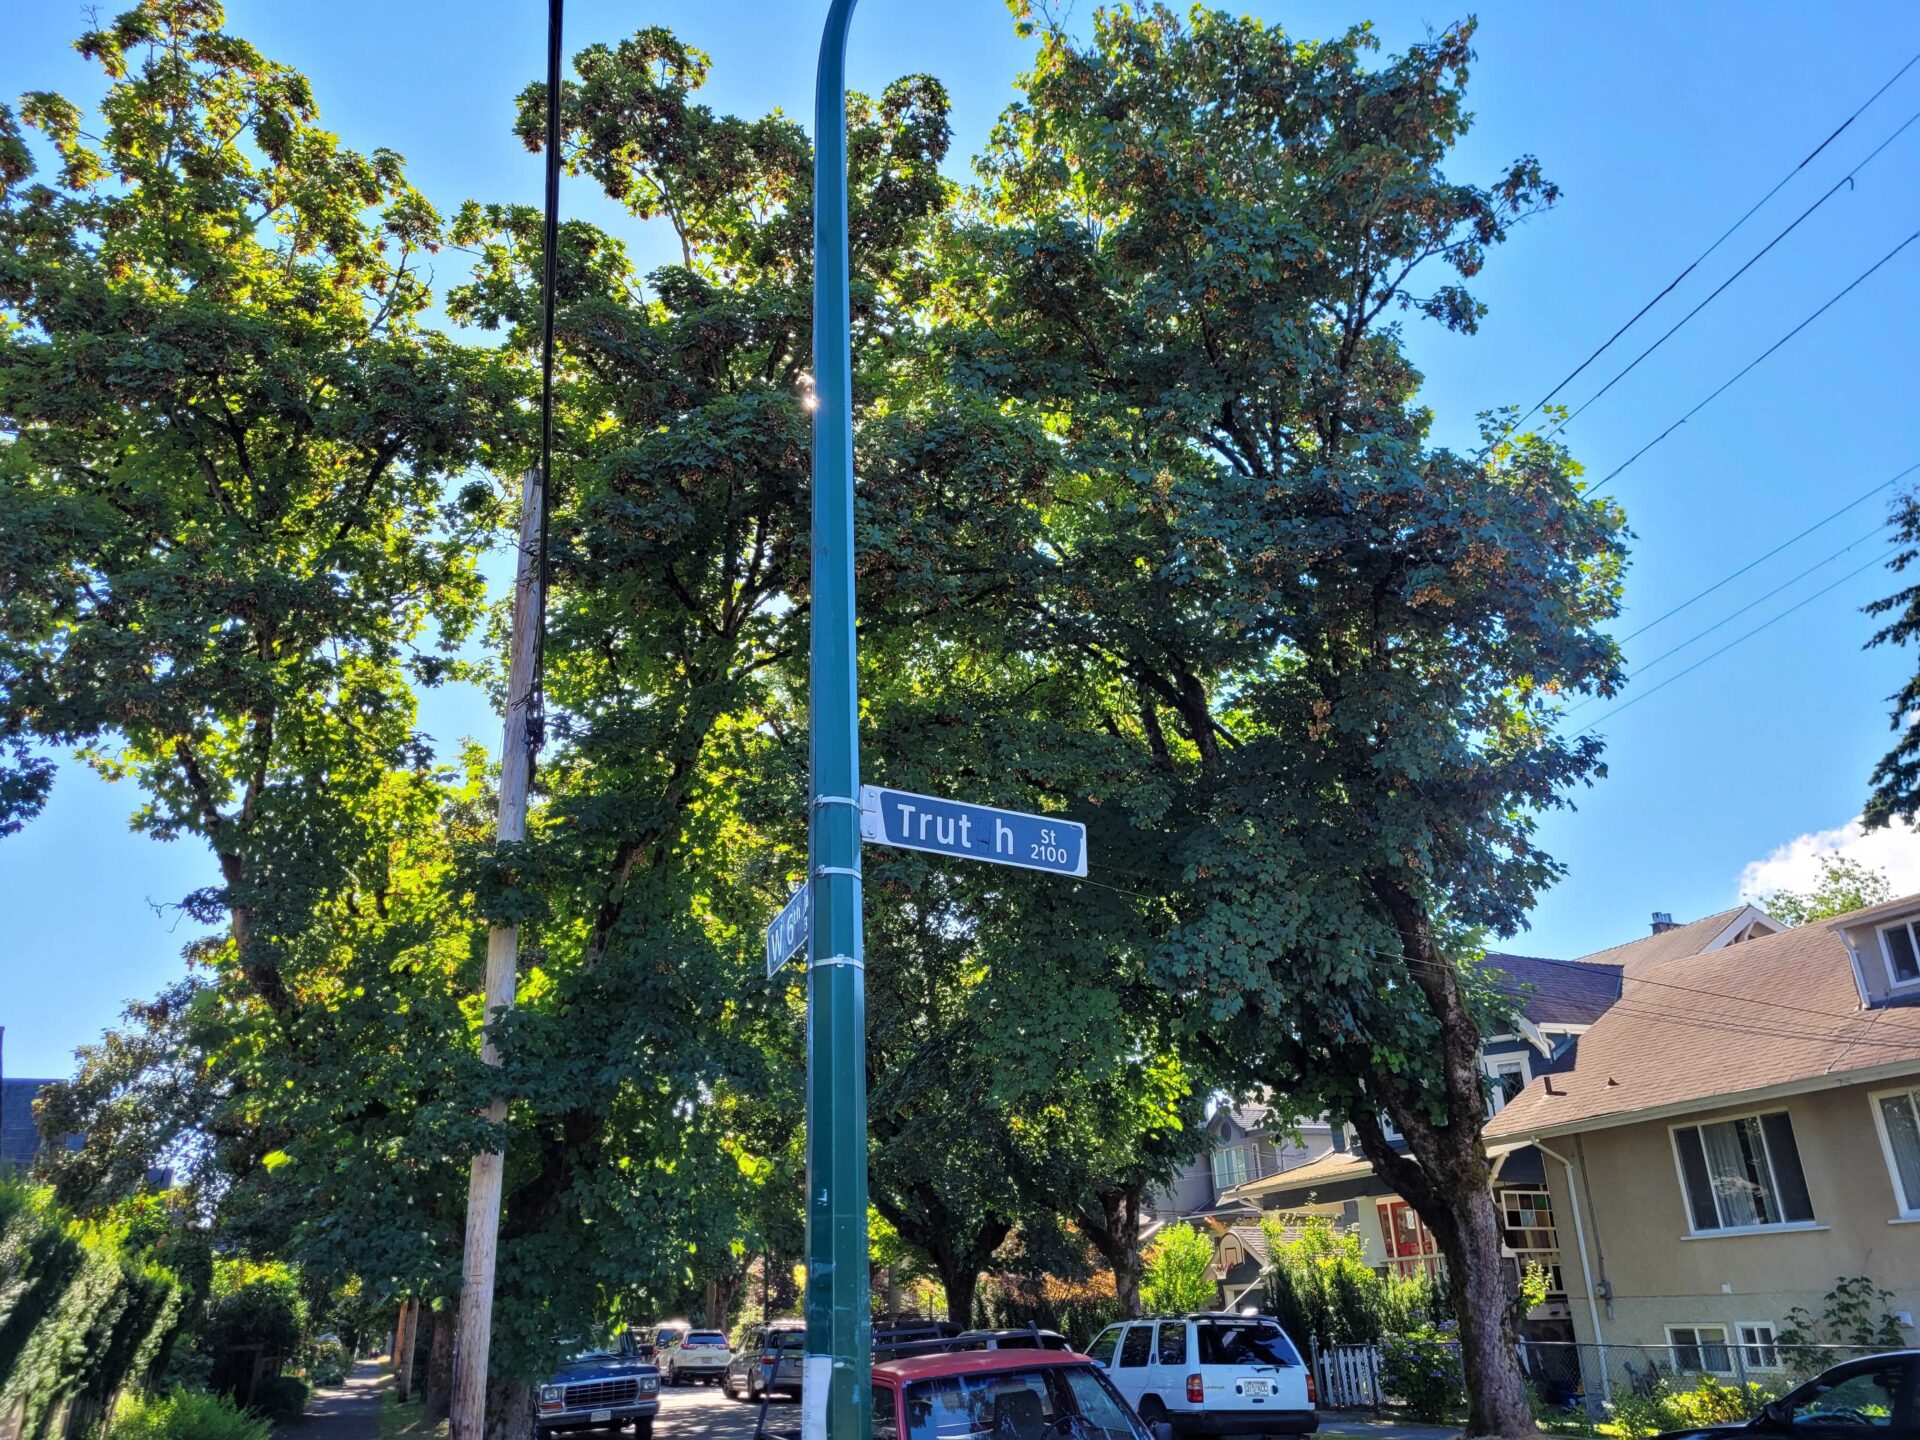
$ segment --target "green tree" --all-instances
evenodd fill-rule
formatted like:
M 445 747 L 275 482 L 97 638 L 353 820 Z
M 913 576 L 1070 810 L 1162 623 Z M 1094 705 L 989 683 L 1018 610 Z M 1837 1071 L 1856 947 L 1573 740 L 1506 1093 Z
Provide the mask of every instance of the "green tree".
M 1175 1314 L 1209 1308 L 1215 1301 L 1217 1288 L 1211 1272 L 1215 1248 L 1205 1234 L 1184 1222 L 1176 1222 L 1160 1231 L 1147 1251 L 1140 1296 L 1148 1314 Z
M 1821 858 L 1819 876 L 1808 890 L 1800 893 L 1786 888 L 1760 896 L 1755 903 L 1786 925 L 1797 927 L 1882 903 L 1893 898 L 1892 886 L 1884 871 L 1843 855 L 1831 855 Z
M 1442 166 L 1467 124 L 1463 93 L 1472 27 L 1459 26 L 1369 69 L 1366 30 L 1316 44 L 1209 11 L 1181 20 L 1158 7 L 1103 13 L 1084 47 L 1052 29 L 987 158 L 980 221 L 957 233 L 948 302 L 956 364 L 1058 440 L 1065 474 L 1047 525 L 1048 574 L 1031 591 L 1034 633 L 1061 663 L 1075 655 L 1133 759 L 1100 813 L 1128 863 L 1111 882 L 1139 889 L 1171 876 L 1174 919 L 1156 962 L 1165 987 L 1195 1001 L 1193 1037 L 1241 1080 L 1352 1120 L 1368 1159 L 1428 1220 L 1453 1272 L 1475 1433 L 1522 1434 L 1533 1427 L 1516 1361 L 1483 1146 L 1482 1025 L 1501 1022 L 1499 997 L 1473 966 L 1477 933 L 1513 931 L 1557 868 L 1533 841 L 1534 816 L 1599 773 L 1600 740 L 1554 729 L 1561 696 L 1616 686 L 1617 656 L 1597 626 L 1615 611 L 1621 551 L 1619 511 L 1582 495 L 1571 457 L 1535 436 L 1516 436 L 1469 457 L 1434 447 L 1394 317 L 1410 313 L 1470 333 L 1482 311 L 1465 286 L 1512 225 L 1556 195 L 1529 157 L 1480 186 L 1450 180 Z M 1408 1140 L 1410 1155 L 1387 1141 L 1383 1116 Z
M 1889 698 L 1891 706 L 1890 727 L 1898 739 L 1876 765 L 1869 779 L 1870 793 L 1863 813 L 1868 830 L 1882 828 L 1897 819 L 1910 823 L 1920 816 L 1920 729 L 1913 720 L 1920 707 L 1920 670 Z M 1866 614 L 1884 621 L 1868 642 L 1867 648 L 1886 646 L 1905 647 L 1920 639 L 1920 583 L 1908 583 L 1864 607 Z M 1920 495 L 1907 493 L 1894 502 L 1891 521 L 1899 547 L 1886 564 L 1895 576 L 1904 576 L 1920 558 Z

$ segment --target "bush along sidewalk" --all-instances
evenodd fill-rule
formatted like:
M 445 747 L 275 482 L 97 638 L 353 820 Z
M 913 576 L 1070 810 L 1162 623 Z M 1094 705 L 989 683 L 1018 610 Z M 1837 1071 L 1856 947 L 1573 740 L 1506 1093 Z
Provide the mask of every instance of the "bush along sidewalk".
M 184 1295 L 177 1276 L 130 1243 L 125 1225 L 77 1221 L 54 1203 L 48 1190 L 0 1180 L 0 1431 L 38 1440 L 66 1433 L 70 1422 L 105 1417 L 119 1393 L 142 1387 L 165 1361 L 182 1317 Z
M 272 1430 L 267 1420 L 241 1410 L 227 1398 L 200 1391 L 177 1389 L 163 1396 L 123 1399 L 115 1413 L 109 1440 L 270 1440 Z

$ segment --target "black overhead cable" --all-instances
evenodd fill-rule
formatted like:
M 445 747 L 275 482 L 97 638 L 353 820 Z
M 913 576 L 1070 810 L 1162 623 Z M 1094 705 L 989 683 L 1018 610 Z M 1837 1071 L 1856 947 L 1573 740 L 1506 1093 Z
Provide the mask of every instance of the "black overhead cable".
M 1628 678 L 1629 683 L 1638 680 L 1654 667 L 1676 654 L 1688 648 L 1812 574 L 1864 544 L 1879 537 L 1889 522 L 1883 520 L 1868 531 L 1711 624 L 1697 631 L 1653 658 L 1636 664 Z M 1596 702 L 1599 697 L 1590 696 L 1562 712 L 1569 716 Z
M 1850 126 L 1858 117 L 1920 61 L 1920 53 L 1916 53 L 1789 171 L 1595 350 L 1506 428 L 1495 444 L 1511 435 L 1529 418 L 1547 404 L 1603 354 L 1655 306 L 1676 288 L 1702 263 Z
M 1626 643 L 1649 631 L 1830 523 L 1875 496 L 1885 491 L 1916 470 L 1920 470 L 1920 462 L 1916 462 L 1778 544 L 1771 549 L 1699 591 L 1623 637 L 1621 643 Z
M 541 298 L 541 380 L 539 453 L 540 501 L 538 536 L 539 612 L 537 616 L 534 673 L 527 717 L 527 742 L 536 754 L 545 741 L 544 654 L 547 606 L 551 572 L 548 537 L 552 489 L 554 316 L 557 267 L 559 188 L 561 165 L 561 80 L 563 33 L 563 0 L 549 0 L 548 18 L 546 137 Z
M 1585 497 L 1591 499 L 1604 491 L 1608 485 L 1629 467 L 1801 332 L 1920 237 L 1920 230 L 1909 234 L 1876 262 L 1799 323 L 1611 471 Z
M 1748 640 L 1867 570 L 1881 564 L 1901 548 L 1895 545 L 1826 586 L 1771 617 L 1757 626 L 1646 690 L 1623 701 L 1594 722 L 1575 732 L 1575 736 L 1586 734 L 1620 713 L 1663 689 Z
M 1856 177 L 1896 139 L 1920 119 L 1920 110 L 1916 110 L 1879 145 L 1705 297 L 1614 375 L 1585 401 L 1553 425 L 1544 438 L 1550 439 L 1566 428 L 1588 408 L 1600 399 L 1745 274 L 1754 265 L 1843 187 L 1851 187 Z

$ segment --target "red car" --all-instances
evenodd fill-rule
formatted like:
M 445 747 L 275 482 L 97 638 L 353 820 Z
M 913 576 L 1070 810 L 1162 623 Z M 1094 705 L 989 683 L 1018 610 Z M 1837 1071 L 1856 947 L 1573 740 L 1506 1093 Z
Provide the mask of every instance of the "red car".
M 1096 1364 L 1071 1350 L 997 1349 L 928 1354 L 873 1365 L 873 1440 L 1148 1440 L 1152 1438 Z

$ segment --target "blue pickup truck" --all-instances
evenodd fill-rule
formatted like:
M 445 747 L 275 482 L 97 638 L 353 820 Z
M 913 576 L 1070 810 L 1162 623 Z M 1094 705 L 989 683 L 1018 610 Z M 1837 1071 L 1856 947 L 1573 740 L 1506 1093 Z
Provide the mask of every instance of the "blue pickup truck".
M 640 1356 L 630 1334 L 605 1343 L 581 1343 L 536 1393 L 534 1432 L 538 1440 L 567 1431 L 621 1429 L 630 1425 L 639 1440 L 650 1440 L 659 1404 L 659 1371 Z

